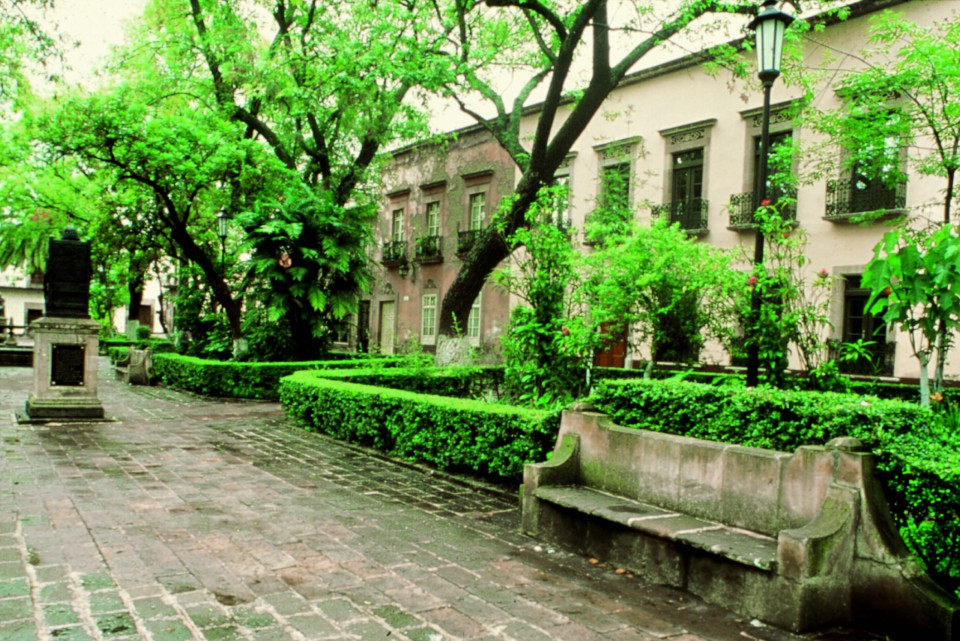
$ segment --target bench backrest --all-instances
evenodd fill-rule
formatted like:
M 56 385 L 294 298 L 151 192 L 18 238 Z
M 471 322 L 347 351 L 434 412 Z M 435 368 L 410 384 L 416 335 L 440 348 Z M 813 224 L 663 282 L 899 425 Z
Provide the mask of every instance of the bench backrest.
M 580 435 L 578 484 L 657 505 L 698 517 L 774 536 L 781 530 L 800 527 L 819 515 L 827 489 L 838 472 L 838 459 L 833 451 L 822 447 L 805 446 L 790 454 L 765 449 L 751 448 L 616 426 L 604 414 L 568 410 L 563 413 L 560 436 L 570 431 Z

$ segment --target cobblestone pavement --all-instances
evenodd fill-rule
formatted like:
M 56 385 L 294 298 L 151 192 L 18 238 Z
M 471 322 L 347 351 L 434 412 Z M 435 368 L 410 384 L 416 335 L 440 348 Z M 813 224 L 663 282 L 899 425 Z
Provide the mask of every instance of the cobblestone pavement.
M 486 640 L 735 641 L 833 641 L 871 638 L 843 630 L 801 637 L 746 621 L 676 591 L 649 585 L 575 555 L 543 547 L 518 533 L 517 500 L 506 491 L 424 471 L 289 426 L 277 404 L 206 399 L 161 388 L 131 387 L 112 382 L 105 362 L 101 362 L 101 401 L 116 423 L 18 426 L 12 414 L 23 405 L 31 386 L 32 369 L 0 368 L 0 640 L 265 641 L 339 639 L 409 641 Z

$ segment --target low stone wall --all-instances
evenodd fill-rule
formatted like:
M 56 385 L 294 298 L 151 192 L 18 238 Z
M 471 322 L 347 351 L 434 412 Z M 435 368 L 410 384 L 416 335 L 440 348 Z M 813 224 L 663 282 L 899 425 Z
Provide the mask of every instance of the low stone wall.
M 548 463 L 526 465 L 523 495 L 523 530 L 530 535 L 569 546 L 625 567 L 649 580 L 681 588 L 741 614 L 799 632 L 839 622 L 861 621 L 886 634 L 902 633 L 907 638 L 958 640 L 960 610 L 955 600 L 926 577 L 906 549 L 893 524 L 883 494 L 874 477 L 874 457 L 854 439 L 837 439 L 825 447 L 802 447 L 790 454 L 614 426 L 605 415 L 587 411 L 566 411 L 554 455 Z

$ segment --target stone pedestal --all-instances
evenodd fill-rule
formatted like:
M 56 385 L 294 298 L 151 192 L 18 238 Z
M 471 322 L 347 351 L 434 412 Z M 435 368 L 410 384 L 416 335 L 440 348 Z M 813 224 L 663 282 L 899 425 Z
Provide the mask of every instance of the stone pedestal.
M 26 402 L 26 415 L 29 420 L 63 420 L 104 419 L 104 411 L 97 394 L 97 359 L 100 327 L 98 323 L 88 318 L 42 317 L 32 323 L 30 327 L 34 340 L 34 390 Z

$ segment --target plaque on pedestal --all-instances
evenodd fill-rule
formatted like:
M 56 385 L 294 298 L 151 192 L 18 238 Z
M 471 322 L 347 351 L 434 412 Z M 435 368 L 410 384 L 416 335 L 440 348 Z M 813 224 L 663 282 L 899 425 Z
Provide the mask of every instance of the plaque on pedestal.
M 74 228 L 67 228 L 60 240 L 52 241 L 44 283 L 45 301 L 45 315 L 31 324 L 30 330 L 34 340 L 34 388 L 26 403 L 25 413 L 17 417 L 23 422 L 75 421 L 104 420 L 104 411 L 97 395 L 97 360 L 100 326 L 89 317 L 90 244 L 80 241 Z
M 51 386 L 84 386 L 84 373 L 85 349 L 83 345 L 53 344 L 51 358 Z

